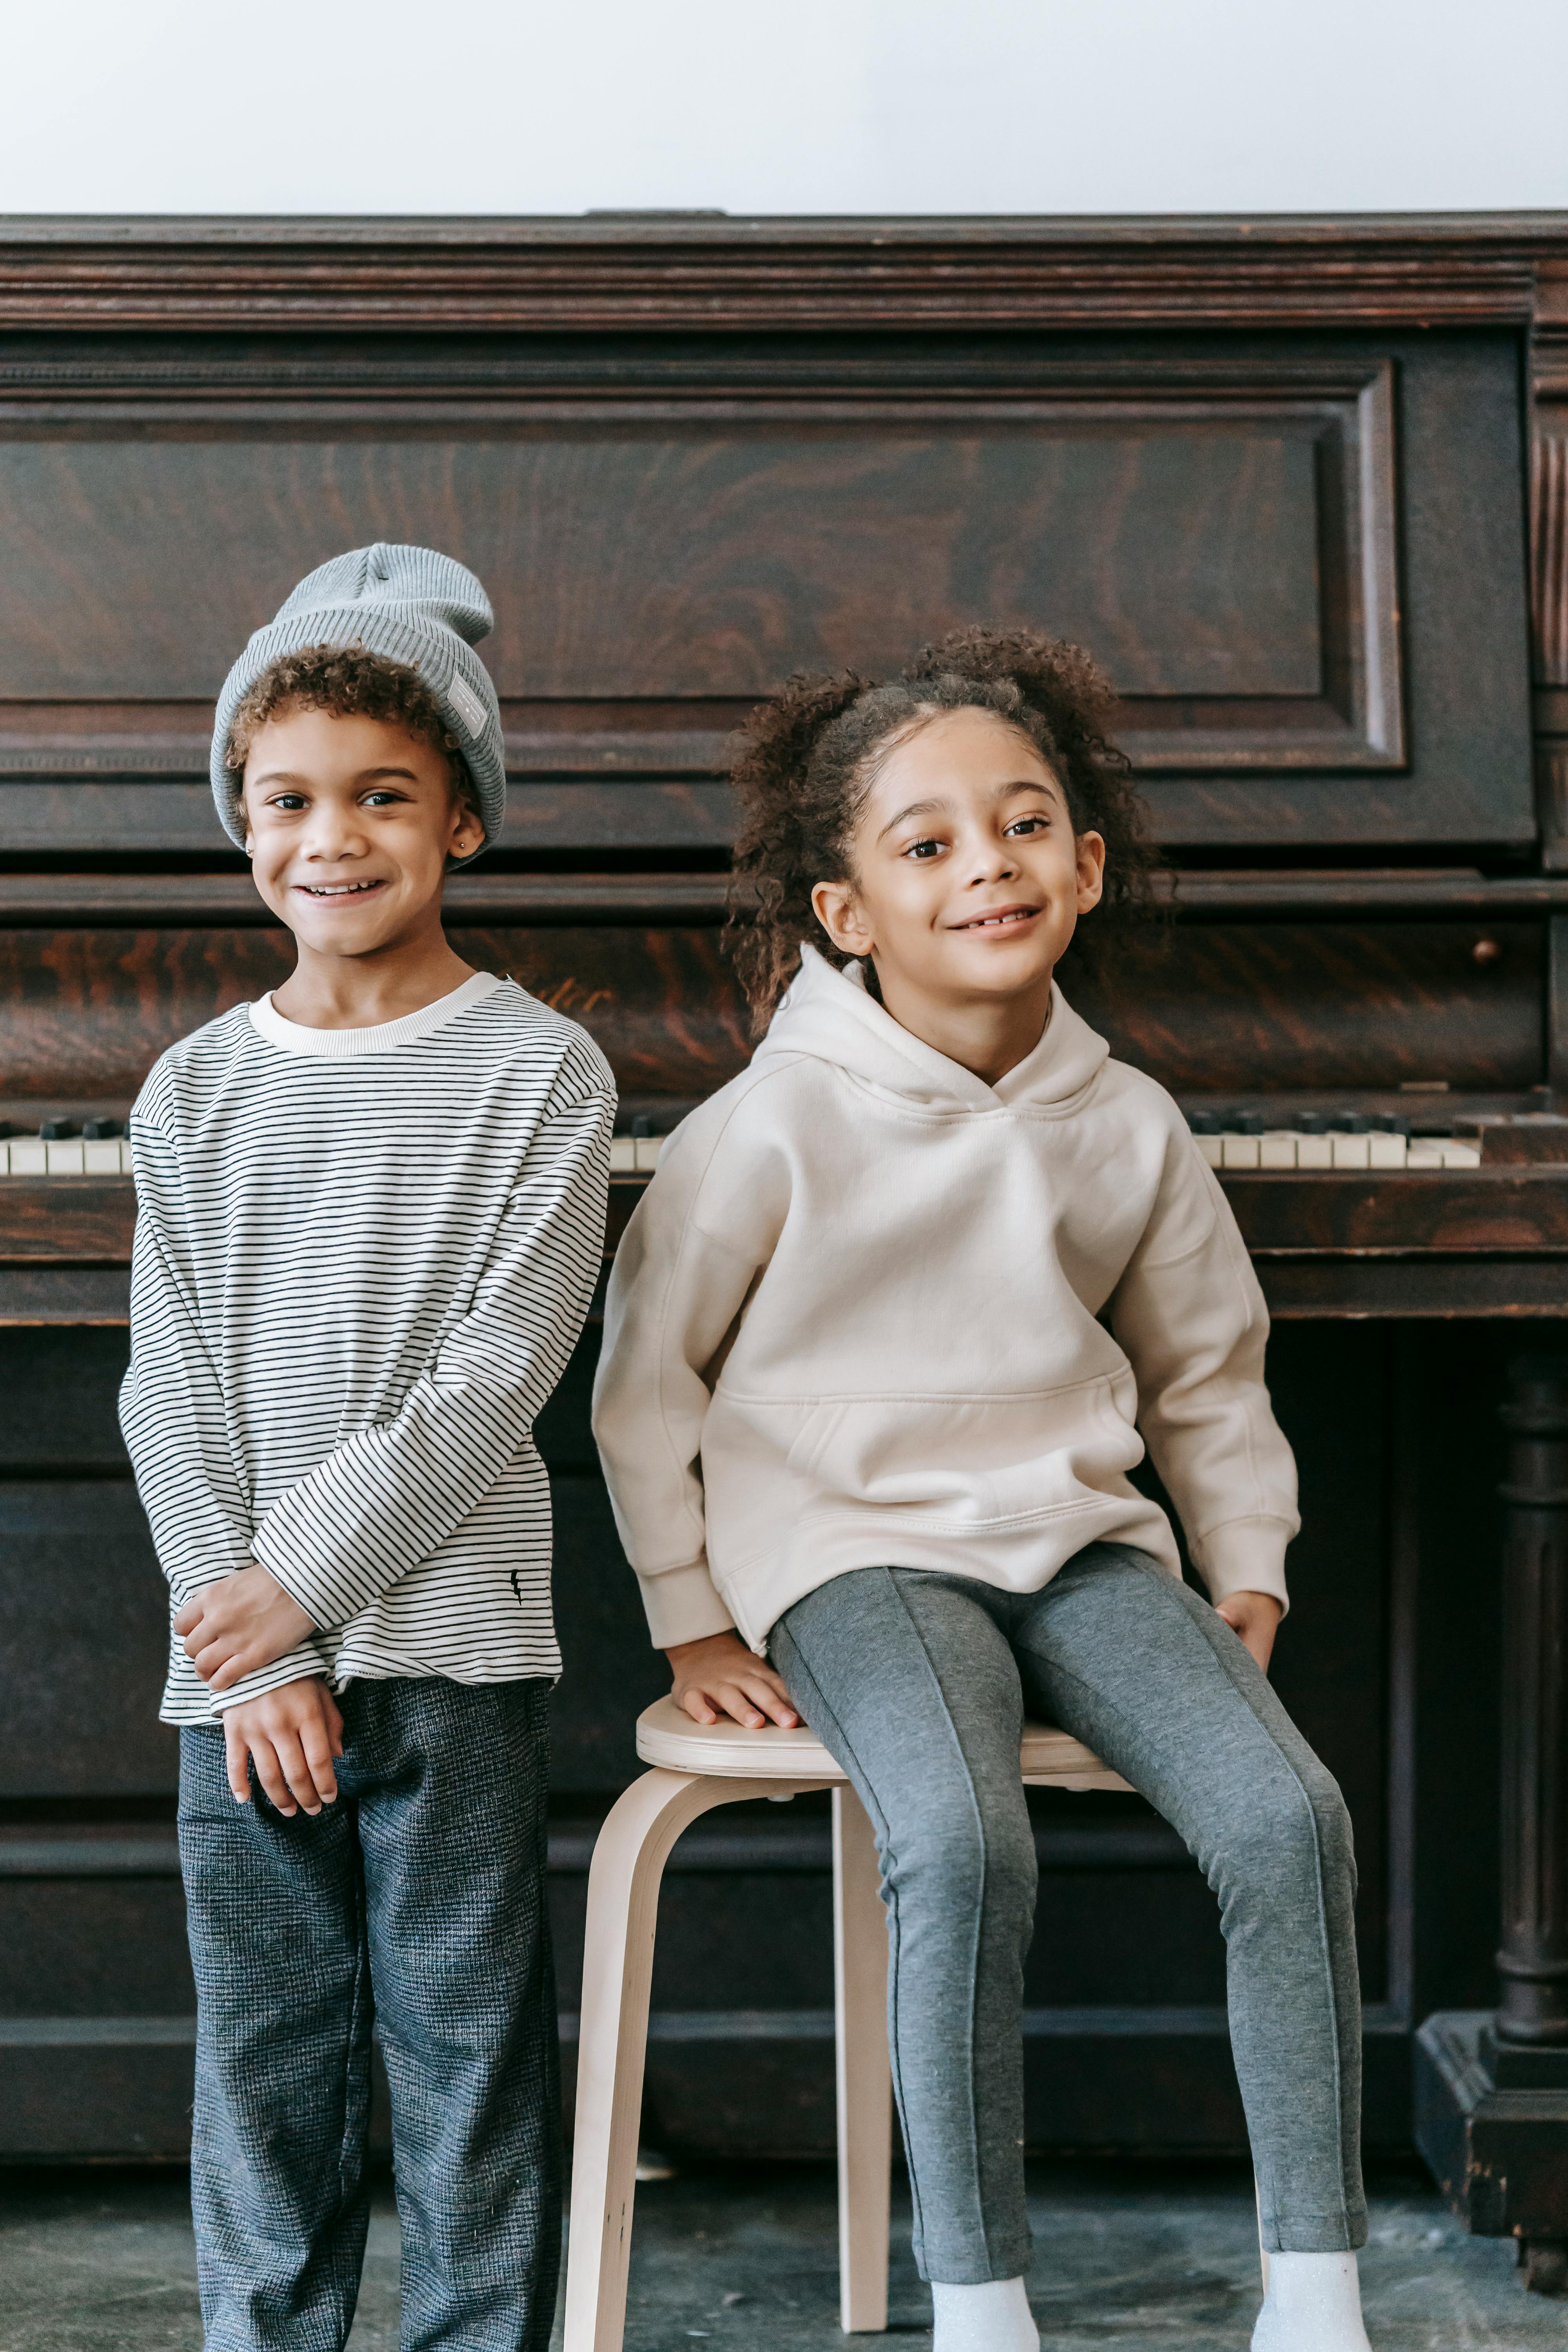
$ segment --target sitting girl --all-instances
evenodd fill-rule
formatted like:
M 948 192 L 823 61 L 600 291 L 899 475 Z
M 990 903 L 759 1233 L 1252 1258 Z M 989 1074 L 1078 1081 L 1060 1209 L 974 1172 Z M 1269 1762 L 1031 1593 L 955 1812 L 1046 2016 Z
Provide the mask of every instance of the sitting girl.
M 1229 2018 L 1272 2266 L 1256 2352 L 1363 2352 L 1355 2254 L 1366 2233 L 1358 2152 L 1361 2042 L 1351 1833 L 1342 1799 L 1265 1679 L 1296 1517 L 1294 1465 L 1263 1384 L 1266 1308 L 1226 1200 L 1163 1089 L 1119 1062 L 1064 1000 L 1052 976 L 1083 915 L 1100 952 L 1143 896 L 1148 857 L 1124 761 L 1104 740 L 1110 689 L 1083 652 L 1037 636 L 961 631 L 888 683 L 798 677 L 752 715 L 740 764 L 738 964 L 763 1039 L 751 1065 L 678 1129 L 621 1244 L 610 1289 L 595 1422 L 622 1535 L 679 1701 L 698 1723 L 806 1724 L 841 1764 L 876 1825 L 890 1940 L 889 2034 L 921 2276 L 932 2282 L 937 2352 L 1030 2352 L 1020 2015 L 1037 1870 L 1017 1750 L 1025 1714 L 1068 1729 L 1125 1777 L 1181 1832 L 1219 1896 L 1228 1951 Z M 1214 1604 L 1185 1585 L 1169 1522 L 1128 1480 L 1148 1445 Z

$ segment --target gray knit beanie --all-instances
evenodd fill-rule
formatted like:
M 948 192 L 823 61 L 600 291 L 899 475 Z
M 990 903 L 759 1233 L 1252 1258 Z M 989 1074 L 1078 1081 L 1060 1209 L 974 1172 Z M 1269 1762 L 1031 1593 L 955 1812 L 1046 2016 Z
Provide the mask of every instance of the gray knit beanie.
M 226 678 L 217 701 L 210 763 L 212 790 L 219 816 L 231 838 L 244 846 L 239 775 L 225 764 L 230 730 L 238 703 L 257 679 L 279 657 L 319 645 L 361 647 L 414 668 L 437 698 L 446 727 L 457 740 L 469 772 L 488 846 L 500 832 L 507 793 L 499 703 L 491 677 L 471 648 L 493 628 L 493 609 L 477 576 L 455 560 L 429 549 L 380 543 L 335 557 L 309 574 L 290 593 L 272 623 L 255 633 Z

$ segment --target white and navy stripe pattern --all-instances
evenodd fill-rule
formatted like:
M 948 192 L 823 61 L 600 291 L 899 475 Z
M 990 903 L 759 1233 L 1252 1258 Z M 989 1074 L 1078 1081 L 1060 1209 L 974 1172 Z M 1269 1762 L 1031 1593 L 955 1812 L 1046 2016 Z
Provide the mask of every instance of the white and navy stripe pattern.
M 510 982 L 477 974 L 434 1006 L 373 1030 L 310 1030 L 285 1021 L 266 1000 L 231 1011 L 167 1052 L 152 1072 L 131 1117 L 138 1202 L 132 1286 L 132 1359 L 121 1402 L 122 1426 L 175 1611 L 195 1589 L 254 1560 L 265 1565 L 321 1629 L 306 1644 L 213 1700 L 174 1636 L 163 1719 L 190 1724 L 304 1674 L 376 1678 L 440 1675 L 477 1684 L 559 1673 L 550 1598 L 551 1518 L 548 1484 L 531 1431 L 576 1343 L 601 1263 L 615 1087 L 605 1062 L 583 1031 Z

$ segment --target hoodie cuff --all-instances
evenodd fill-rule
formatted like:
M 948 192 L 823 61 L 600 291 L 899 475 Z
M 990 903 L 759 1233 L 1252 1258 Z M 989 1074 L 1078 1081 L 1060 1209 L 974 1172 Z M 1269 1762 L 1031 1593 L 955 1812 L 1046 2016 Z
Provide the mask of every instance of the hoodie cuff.
M 706 1561 L 700 1560 L 647 1575 L 637 1575 L 653 1644 L 662 1650 L 731 1630 L 734 1622 L 714 1587 Z
M 1289 1522 L 1262 1517 L 1225 1522 L 1188 1547 L 1215 1605 L 1237 1591 L 1260 1591 L 1277 1599 L 1287 1614 L 1289 1603 L 1284 1571 L 1284 1554 L 1295 1529 Z

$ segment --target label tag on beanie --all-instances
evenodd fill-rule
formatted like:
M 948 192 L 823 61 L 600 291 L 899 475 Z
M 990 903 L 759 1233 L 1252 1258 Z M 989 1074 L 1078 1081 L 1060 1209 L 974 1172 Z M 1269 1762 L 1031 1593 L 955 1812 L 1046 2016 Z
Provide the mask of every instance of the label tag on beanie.
M 455 672 L 447 688 L 447 699 L 464 725 L 471 733 L 479 734 L 485 730 L 488 714 L 479 697 L 460 676 Z

